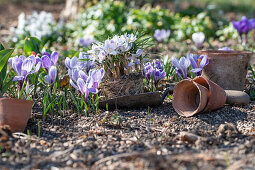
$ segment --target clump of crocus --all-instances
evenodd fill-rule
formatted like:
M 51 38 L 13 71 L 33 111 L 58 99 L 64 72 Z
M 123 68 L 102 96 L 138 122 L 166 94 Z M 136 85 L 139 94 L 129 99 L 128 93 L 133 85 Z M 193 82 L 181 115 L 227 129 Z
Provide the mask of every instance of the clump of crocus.
M 30 57 L 26 57 L 22 55 L 20 56 L 16 56 L 9 59 L 9 62 L 12 66 L 14 70 L 17 74 L 18 75 L 14 77 L 13 81 L 19 81 L 20 87 L 19 91 L 20 90 L 21 90 L 25 81 L 27 81 L 27 77 L 31 74 L 37 73 L 41 66 L 41 62 L 37 62 L 36 59 L 37 58 L 33 55 L 29 56 Z
M 44 78 L 44 79 L 46 83 L 51 85 L 51 90 L 52 90 L 54 83 L 56 79 L 57 73 L 57 66 L 56 68 L 57 62 L 59 57 L 58 52 L 54 51 L 50 54 L 49 52 L 45 52 L 43 53 L 41 58 L 37 57 L 37 61 L 42 63 L 41 68 L 45 69 L 47 73 L 47 74 Z
M 80 52 L 78 58 L 75 56 L 71 58 L 67 57 L 65 60 L 65 64 L 69 71 L 74 69 L 83 70 L 88 74 L 90 70 L 96 67 L 96 63 L 94 57 L 84 52 Z
M 155 29 L 154 38 L 159 42 L 163 42 L 163 41 L 168 39 L 170 35 L 170 30 L 160 29 L 162 30 L 157 29 L 156 31 Z
M 104 75 L 104 69 L 95 69 L 95 63 L 89 60 L 90 56 L 85 53 L 81 52 L 79 56 L 79 58 L 75 57 L 71 58 L 66 58 L 65 60 L 65 64 L 68 69 L 68 73 L 70 78 L 70 84 L 83 95 L 84 95 L 84 101 L 86 102 L 89 95 L 89 93 L 95 94 L 98 93 L 99 84 L 100 84 Z
M 142 65 L 141 67 L 142 61 L 142 56 L 143 50 L 138 48 L 139 47 L 134 47 L 134 43 L 137 41 L 137 37 L 133 34 L 125 34 L 120 36 L 116 35 L 110 39 L 105 40 L 105 42 L 99 42 L 92 45 L 92 49 L 87 52 L 96 59 L 95 60 L 103 66 L 109 78 L 115 78 L 121 75 L 127 74 L 133 70 L 129 67 L 134 68 L 138 71 L 142 71 Z
M 185 57 L 181 57 L 179 61 L 176 57 L 174 57 L 170 60 L 172 60 L 172 63 L 176 70 L 176 72 L 180 78 L 181 76 L 185 79 L 187 78 L 189 66 L 190 66 L 190 61 L 189 59 Z
M 255 19 L 247 19 L 246 15 L 245 17 L 244 15 L 240 21 L 232 21 L 234 27 L 238 32 L 242 42 L 243 34 L 245 35 L 243 42 L 245 45 L 247 42 L 247 40 L 248 34 L 251 30 L 255 28 Z
M 158 84 L 164 77 L 165 79 L 166 74 L 166 73 L 167 72 L 163 71 L 160 60 L 157 60 L 152 63 L 149 62 L 144 65 L 144 68 L 143 73 L 146 79 L 148 85 L 149 83 L 150 85 L 150 81 L 152 78 L 153 84 L 156 88 L 157 90 Z M 153 85 L 152 87 L 152 92 L 153 90 Z
M 202 32 L 196 32 L 198 33 L 193 33 L 192 35 L 192 39 L 197 47 L 198 48 L 202 48 L 204 40 L 205 40 L 205 34 Z
M 47 52 L 44 52 L 41 58 L 42 65 L 41 67 L 43 68 L 48 72 L 51 66 L 56 66 L 59 56 L 57 52 L 55 51 L 51 53 L 51 54 Z
M 188 54 L 187 57 L 188 58 L 193 69 L 191 71 L 195 73 L 196 73 L 197 76 L 200 76 L 202 72 L 202 70 L 209 62 L 208 57 L 207 59 L 207 55 L 199 55 L 201 56 L 194 54 Z

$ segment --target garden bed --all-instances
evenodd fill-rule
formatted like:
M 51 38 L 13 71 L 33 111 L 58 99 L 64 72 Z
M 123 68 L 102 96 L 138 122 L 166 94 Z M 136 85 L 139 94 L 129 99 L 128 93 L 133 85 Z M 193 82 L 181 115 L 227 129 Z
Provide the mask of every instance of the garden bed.
M 252 169 L 255 165 L 253 159 L 255 155 L 254 145 L 255 143 L 255 103 L 253 102 L 248 105 L 239 107 L 233 106 L 228 106 L 213 112 L 208 112 L 188 118 L 181 117 L 173 110 L 171 102 L 168 99 L 164 104 L 158 107 L 151 108 L 150 113 L 150 124 L 148 132 L 148 109 L 144 108 L 137 110 L 119 110 L 111 112 L 101 111 L 100 113 L 86 117 L 75 114 L 67 114 L 63 117 L 54 115 L 47 114 L 45 121 L 42 121 L 42 113 L 34 113 L 27 127 L 30 133 L 30 137 L 24 134 L 14 134 L 15 138 L 11 141 L 13 146 L 10 152 L 1 153 L 0 163 L 2 168 L 48 169 L 56 167 L 59 168 L 78 168 L 82 169 L 86 168 L 113 169 L 125 168 L 132 169 L 161 169 L 177 168 L 200 169 L 224 169 L 228 168 L 233 169 Z M 190 132 L 196 136 L 197 140 L 193 141 L 188 138 L 183 137 L 183 132 Z M 38 119 L 40 122 L 40 139 L 38 136 Z M 182 137 L 178 136 L 182 133 Z

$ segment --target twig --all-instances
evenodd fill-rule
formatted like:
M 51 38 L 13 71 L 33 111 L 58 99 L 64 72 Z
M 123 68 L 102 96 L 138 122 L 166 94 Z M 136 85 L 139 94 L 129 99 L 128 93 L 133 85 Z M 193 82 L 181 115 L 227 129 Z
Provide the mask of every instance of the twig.
M 95 162 L 91 168 L 91 169 L 95 169 L 98 165 L 111 160 L 116 159 L 127 157 L 135 156 L 139 156 L 143 153 L 137 152 L 134 152 L 130 153 L 124 153 L 110 156 L 103 158 Z

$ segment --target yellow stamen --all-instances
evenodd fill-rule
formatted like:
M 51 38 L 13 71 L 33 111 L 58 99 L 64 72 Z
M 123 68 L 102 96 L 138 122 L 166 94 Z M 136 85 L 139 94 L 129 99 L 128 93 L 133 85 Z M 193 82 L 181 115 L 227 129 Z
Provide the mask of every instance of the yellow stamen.
M 111 49 L 112 48 L 109 48 L 109 54 Z
M 201 60 L 202 59 L 197 59 L 198 63 L 197 61 L 197 67 L 199 68 Z

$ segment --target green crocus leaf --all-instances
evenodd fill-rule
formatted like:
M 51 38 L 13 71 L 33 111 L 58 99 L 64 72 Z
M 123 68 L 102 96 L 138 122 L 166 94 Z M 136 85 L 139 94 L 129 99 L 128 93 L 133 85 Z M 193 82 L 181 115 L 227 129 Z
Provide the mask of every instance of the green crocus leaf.
M 7 63 L 9 58 L 10 58 L 11 54 L 13 53 L 14 49 L 8 49 L 0 51 L 0 71 L 1 73 Z
M 0 51 L 5 49 L 3 45 L 0 43 Z

